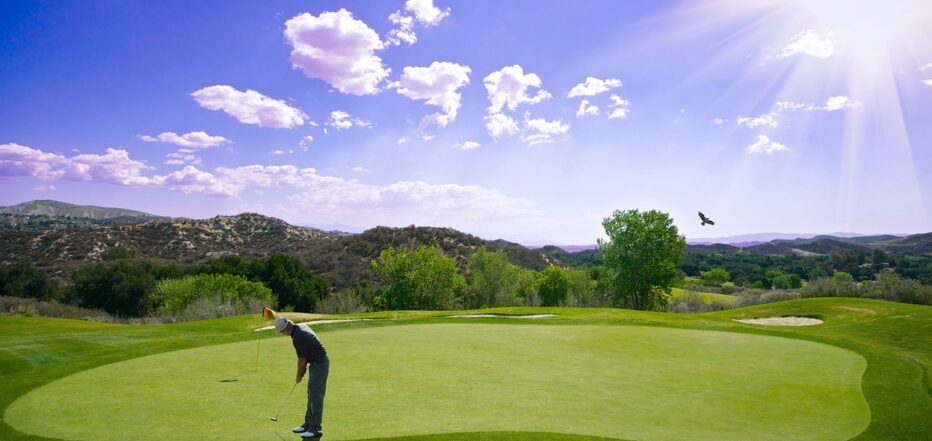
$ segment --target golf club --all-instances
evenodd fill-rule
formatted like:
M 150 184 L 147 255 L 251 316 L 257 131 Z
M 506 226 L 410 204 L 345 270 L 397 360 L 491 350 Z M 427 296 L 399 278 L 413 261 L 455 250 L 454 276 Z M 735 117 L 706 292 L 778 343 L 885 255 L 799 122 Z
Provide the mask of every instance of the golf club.
M 278 418 L 287 400 L 290 396 L 297 385 L 299 383 L 295 383 L 284 400 L 283 400 L 278 412 L 277 412 L 275 416 L 271 418 L 271 421 L 276 422 L 278 421 Z

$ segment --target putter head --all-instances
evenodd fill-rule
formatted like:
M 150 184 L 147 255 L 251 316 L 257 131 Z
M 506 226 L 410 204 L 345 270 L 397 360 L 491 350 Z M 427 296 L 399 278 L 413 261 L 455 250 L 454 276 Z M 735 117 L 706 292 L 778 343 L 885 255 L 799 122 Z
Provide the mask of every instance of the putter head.
M 277 417 L 273 417 L 269 419 L 271 419 L 271 421 L 276 422 L 278 421 L 278 418 Z
M 238 380 L 234 378 L 232 379 L 225 379 L 219 381 L 221 382 L 233 382 L 238 381 Z

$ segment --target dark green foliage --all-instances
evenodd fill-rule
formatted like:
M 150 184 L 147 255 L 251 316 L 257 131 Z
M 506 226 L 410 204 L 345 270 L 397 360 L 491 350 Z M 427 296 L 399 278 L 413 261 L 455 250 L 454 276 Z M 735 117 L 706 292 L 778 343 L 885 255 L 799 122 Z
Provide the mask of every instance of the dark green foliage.
M 102 252 L 100 256 L 102 260 L 106 261 L 122 259 L 130 259 L 138 257 L 138 252 L 134 249 L 129 248 L 125 247 L 114 247 Z
M 541 273 L 538 292 L 544 306 L 559 306 L 565 303 L 570 285 L 570 280 L 566 271 L 561 268 L 552 266 L 545 269 Z
M 178 277 L 183 273 L 179 268 L 172 266 L 158 266 L 147 260 L 132 261 L 128 260 L 121 260 L 111 263 L 99 263 L 81 268 L 72 275 L 72 295 L 80 307 L 101 309 L 110 314 L 125 317 L 138 317 L 151 313 L 154 306 L 149 298 L 154 291 L 159 279 L 171 277 Z
M 678 274 L 677 269 L 682 262 L 686 239 L 681 235 L 668 214 L 652 210 L 641 213 L 637 209 L 626 211 L 615 211 L 612 217 L 606 218 L 602 221 L 609 241 L 599 240 L 600 249 L 605 259 L 606 267 L 611 271 L 616 301 L 620 306 L 642 310 L 665 309 L 671 286 Z
M 0 265 L 0 295 L 43 300 L 51 300 L 59 297 L 59 289 L 58 284 L 54 279 L 50 279 L 43 270 L 38 269 L 31 261 L 23 260 L 13 265 Z
M 248 265 L 247 274 L 250 280 L 260 281 L 271 290 L 278 298 L 278 307 L 303 312 L 311 312 L 315 310 L 317 302 L 327 294 L 328 290 L 327 282 L 321 277 L 311 272 L 295 257 L 282 254 L 276 254 L 264 259 L 258 259 Z
M 416 251 L 397 250 L 390 248 L 382 251 L 377 259 L 372 261 L 372 266 L 382 284 L 380 294 L 375 300 L 376 306 L 381 309 L 394 310 L 433 310 L 452 309 L 458 302 L 457 297 L 465 286 L 465 279 L 458 272 L 455 261 L 435 246 L 421 246 Z

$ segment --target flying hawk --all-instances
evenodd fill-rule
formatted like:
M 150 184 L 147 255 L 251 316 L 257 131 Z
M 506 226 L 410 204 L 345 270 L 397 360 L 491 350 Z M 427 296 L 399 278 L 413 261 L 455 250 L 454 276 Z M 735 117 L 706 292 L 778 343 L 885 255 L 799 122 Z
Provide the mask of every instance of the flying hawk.
M 708 218 L 700 211 L 698 214 L 702 222 L 703 227 L 705 224 L 713 225 L 715 224 L 712 220 Z

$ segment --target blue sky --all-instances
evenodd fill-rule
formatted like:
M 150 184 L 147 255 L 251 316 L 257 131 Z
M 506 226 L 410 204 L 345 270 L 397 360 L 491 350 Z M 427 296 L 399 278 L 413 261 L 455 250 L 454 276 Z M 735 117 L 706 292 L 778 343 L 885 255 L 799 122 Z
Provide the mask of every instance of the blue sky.
M 0 205 L 40 199 L 130 208 L 157 214 L 200 218 L 253 210 L 297 224 L 358 231 L 377 225 L 445 225 L 485 237 L 532 243 L 593 243 L 602 233 L 600 221 L 617 209 L 657 209 L 670 213 L 683 234 L 695 238 L 770 231 L 810 233 L 848 232 L 930 232 L 932 185 L 932 8 L 926 2 L 905 0 L 893 6 L 873 1 L 537 2 L 531 9 L 526 2 L 395 1 L 369 2 L 133 2 L 0 2 Z M 698 209 L 717 220 L 714 228 L 698 226 Z

